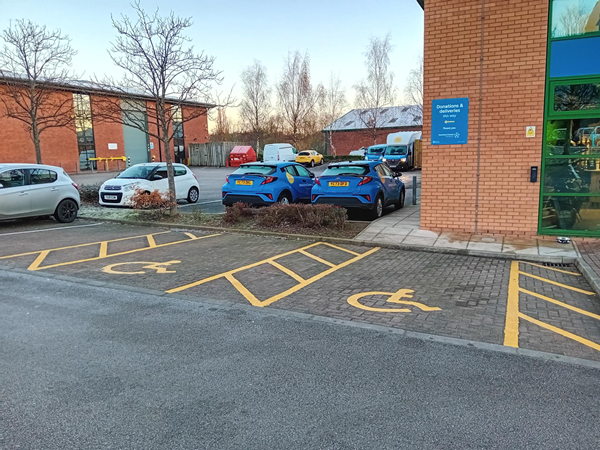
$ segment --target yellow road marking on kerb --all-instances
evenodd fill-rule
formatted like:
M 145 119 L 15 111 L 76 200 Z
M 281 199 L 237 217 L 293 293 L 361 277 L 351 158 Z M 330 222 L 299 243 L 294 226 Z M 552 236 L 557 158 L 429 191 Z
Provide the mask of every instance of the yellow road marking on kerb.
M 560 301 L 526 289 L 519 287 L 519 276 L 522 275 L 570 290 L 588 295 L 595 295 L 595 293 L 570 286 L 524 272 L 520 271 L 519 262 L 513 261 L 511 266 L 504 337 L 504 345 L 519 348 L 519 323 L 520 319 L 525 320 L 538 326 L 580 343 L 600 352 L 600 345 L 592 341 L 560 328 L 534 318 L 519 311 L 519 293 L 527 294 L 597 320 L 600 320 L 600 315 L 584 310 Z M 573 275 L 580 275 L 568 272 L 567 273 Z M 555 271 L 565 272 L 557 269 Z M 544 265 L 539 267 L 547 268 Z
M 153 237 L 160 234 L 172 233 L 168 231 L 150 234 L 89 243 L 24 253 L 0 257 L 0 259 L 6 259 L 31 255 L 38 255 L 34 261 L 27 269 L 31 271 L 34 271 L 98 260 L 155 249 L 178 244 L 195 241 L 207 238 L 219 236 L 218 234 L 196 237 L 186 232 L 186 236 L 193 236 L 188 239 L 162 244 L 156 244 Z M 52 252 L 61 250 L 93 246 L 99 245 L 98 256 L 84 259 L 58 263 L 41 267 L 41 265 L 47 256 Z M 107 253 L 108 247 L 108 243 L 129 240 L 139 238 L 146 238 L 149 246 L 112 254 Z
M 166 291 L 168 293 L 176 293 L 222 278 L 227 279 L 253 306 L 262 307 L 268 306 L 290 295 L 336 271 L 362 259 L 381 249 L 378 247 L 370 250 L 340 264 L 336 265 L 310 254 L 305 250 L 321 245 L 329 245 L 325 243 L 318 242 L 304 247 L 274 256 L 258 262 L 212 276 L 203 279 L 186 285 L 171 289 Z M 281 270 L 296 280 L 298 284 L 281 293 L 261 301 L 253 294 L 238 280 L 233 276 L 238 273 L 264 264 L 269 264 Z M 276 260 L 297 253 L 301 253 L 327 265 L 332 267 L 308 279 L 304 279 L 288 268 L 276 262 Z

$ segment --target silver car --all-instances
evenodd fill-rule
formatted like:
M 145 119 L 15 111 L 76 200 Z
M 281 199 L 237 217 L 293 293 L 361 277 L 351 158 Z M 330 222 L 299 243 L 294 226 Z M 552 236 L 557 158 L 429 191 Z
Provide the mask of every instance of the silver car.
M 53 215 L 58 222 L 69 223 L 76 219 L 80 204 L 80 195 L 77 186 L 65 172 L 62 168 L 53 166 L 33 164 L 8 164 L 0 163 L 0 220 Z

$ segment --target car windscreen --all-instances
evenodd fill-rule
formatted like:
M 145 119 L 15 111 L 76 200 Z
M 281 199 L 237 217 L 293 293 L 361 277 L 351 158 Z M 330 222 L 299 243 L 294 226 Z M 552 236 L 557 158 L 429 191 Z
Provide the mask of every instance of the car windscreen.
M 233 174 L 248 174 L 265 175 L 269 175 L 273 174 L 276 170 L 276 166 L 256 165 L 241 165 Z
M 406 155 L 407 153 L 407 147 L 405 146 L 388 146 L 385 153 L 387 155 Z
M 374 155 L 378 155 L 383 153 L 385 149 L 385 147 L 371 147 L 367 149 L 367 154 Z
M 310 153 L 305 151 L 301 152 L 297 155 L 302 156 L 310 156 Z
M 363 176 L 369 172 L 369 165 L 341 165 L 337 166 L 335 165 L 331 165 L 323 172 L 322 176 L 333 176 L 350 175 L 354 175 Z
M 127 169 L 115 178 L 139 179 L 147 179 L 149 175 L 157 166 L 134 166 Z

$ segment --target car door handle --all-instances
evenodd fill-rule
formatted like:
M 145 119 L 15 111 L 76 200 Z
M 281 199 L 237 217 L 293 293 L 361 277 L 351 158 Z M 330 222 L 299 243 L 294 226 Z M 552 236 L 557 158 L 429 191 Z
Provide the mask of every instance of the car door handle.
M 59 188 L 52 188 L 51 191 L 54 192 L 59 191 Z
M 21 192 L 20 191 L 19 196 L 25 196 L 29 194 L 26 192 Z

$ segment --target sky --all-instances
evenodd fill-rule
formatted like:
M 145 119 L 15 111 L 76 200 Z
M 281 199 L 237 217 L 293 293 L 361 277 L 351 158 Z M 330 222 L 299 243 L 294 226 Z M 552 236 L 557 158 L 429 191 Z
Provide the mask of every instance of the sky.
M 196 50 L 216 57 L 215 68 L 223 72 L 224 82 L 216 90 L 227 93 L 233 86 L 233 95 L 239 100 L 241 96 L 240 73 L 257 59 L 266 67 L 270 84 L 274 84 L 281 75 L 285 58 L 290 51 L 308 52 L 311 60 L 312 83 L 327 83 L 332 73 L 340 77 L 351 107 L 354 99 L 354 85 L 366 75 L 363 55 L 370 37 L 384 37 L 389 31 L 394 49 L 390 57 L 399 95 L 397 103 L 402 104 L 405 82 L 410 70 L 414 68 L 423 52 L 423 11 L 415 0 L 380 0 L 374 3 L 363 0 L 306 0 L 300 1 L 278 0 L 222 0 L 218 1 L 188 0 L 142 0 L 143 8 L 152 12 L 157 6 L 164 15 L 171 11 L 180 16 L 193 18 L 194 25 L 186 31 Z M 111 14 L 135 16 L 128 1 L 110 0 L 91 1 L 79 0 L 0 0 L 0 29 L 8 28 L 10 20 L 25 18 L 53 29 L 59 28 L 72 38 L 72 46 L 79 52 L 73 62 L 73 70 L 84 79 L 107 75 L 118 77 L 120 72 L 110 60 L 107 50 L 115 36 L 111 23 Z M 229 115 L 235 119 L 236 114 L 233 110 Z

